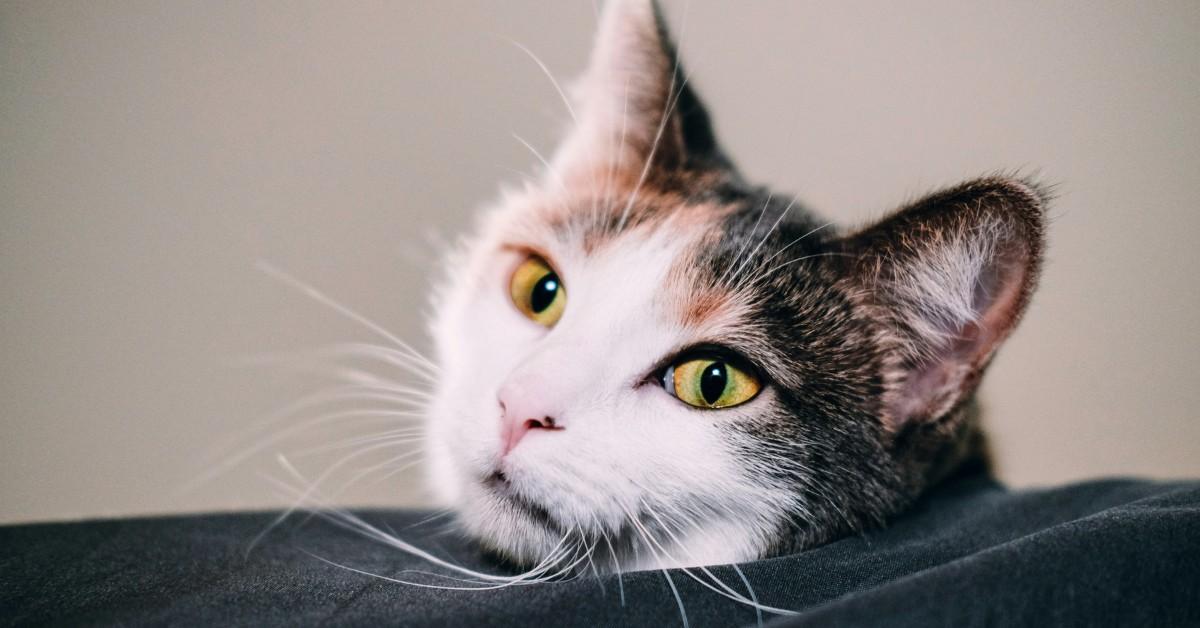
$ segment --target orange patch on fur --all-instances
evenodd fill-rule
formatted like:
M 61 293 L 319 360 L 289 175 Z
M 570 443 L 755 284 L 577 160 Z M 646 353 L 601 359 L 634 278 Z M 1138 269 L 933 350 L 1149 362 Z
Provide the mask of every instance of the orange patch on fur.
M 719 293 L 712 289 L 692 296 L 682 314 L 682 321 L 685 326 L 692 327 L 699 327 L 708 319 L 720 311 L 726 304 L 730 295 L 726 293 Z

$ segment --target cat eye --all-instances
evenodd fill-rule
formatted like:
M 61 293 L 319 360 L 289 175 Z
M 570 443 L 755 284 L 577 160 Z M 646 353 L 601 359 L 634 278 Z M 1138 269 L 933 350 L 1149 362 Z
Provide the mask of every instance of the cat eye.
M 718 409 L 740 405 L 754 398 L 762 387 L 759 379 L 747 369 L 741 368 L 722 358 L 701 357 L 685 359 L 669 367 L 663 374 L 663 386 L 668 392 L 689 405 L 701 408 Z
M 540 257 L 531 255 L 522 262 L 514 272 L 510 281 L 510 296 L 516 308 L 533 321 L 546 327 L 553 327 L 561 317 L 565 308 L 566 300 L 565 290 L 556 272 Z

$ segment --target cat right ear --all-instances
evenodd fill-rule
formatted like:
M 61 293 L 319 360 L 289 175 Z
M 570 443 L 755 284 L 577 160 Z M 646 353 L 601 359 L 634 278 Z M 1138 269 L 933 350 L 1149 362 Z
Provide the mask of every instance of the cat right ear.
M 610 0 L 602 13 L 588 68 L 572 89 L 574 126 L 553 157 L 552 168 L 564 179 L 584 180 L 615 176 L 649 177 L 682 169 L 732 169 L 717 144 L 709 116 L 693 90 L 681 66 L 660 7 L 653 0 Z
M 1039 274 L 1043 244 L 1045 192 L 1029 182 L 1005 178 L 981 179 L 929 196 L 849 238 L 843 244 L 853 260 L 856 289 L 881 322 L 891 366 L 884 375 L 884 425 L 893 432 L 937 423 L 969 398 L 989 360 L 1022 316 Z

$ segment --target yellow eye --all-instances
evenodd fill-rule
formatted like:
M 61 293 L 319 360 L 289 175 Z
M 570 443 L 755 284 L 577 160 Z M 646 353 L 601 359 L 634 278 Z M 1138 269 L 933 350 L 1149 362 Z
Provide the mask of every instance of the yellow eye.
M 720 359 L 706 358 L 685 360 L 669 368 L 665 374 L 663 383 L 667 390 L 684 402 L 695 407 L 715 409 L 731 407 L 744 403 L 754 398 L 761 388 L 761 384 L 755 376 Z
M 530 256 L 517 267 L 510 281 L 510 295 L 515 306 L 530 319 L 545 327 L 552 327 L 561 317 L 565 308 L 566 300 L 565 290 L 555 271 L 540 257 Z

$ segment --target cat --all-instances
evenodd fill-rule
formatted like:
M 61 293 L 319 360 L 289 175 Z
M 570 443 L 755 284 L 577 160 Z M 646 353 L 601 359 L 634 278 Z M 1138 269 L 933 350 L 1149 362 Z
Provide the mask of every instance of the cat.
M 1047 191 L 1031 180 L 990 176 L 936 192 L 862 229 L 840 232 L 789 197 L 749 183 L 722 150 L 707 112 L 686 78 L 658 6 L 650 0 L 615 0 L 605 7 L 588 67 L 567 104 L 575 122 L 535 183 L 505 192 L 452 254 L 433 302 L 431 326 L 438 376 L 425 421 L 429 485 L 456 513 L 465 532 L 492 552 L 519 565 L 544 565 L 563 560 L 565 545 L 596 548 L 595 567 L 608 571 L 734 563 L 798 551 L 887 522 L 948 473 L 985 455 L 973 397 L 989 361 L 1019 322 L 1036 284 L 1042 259 Z

